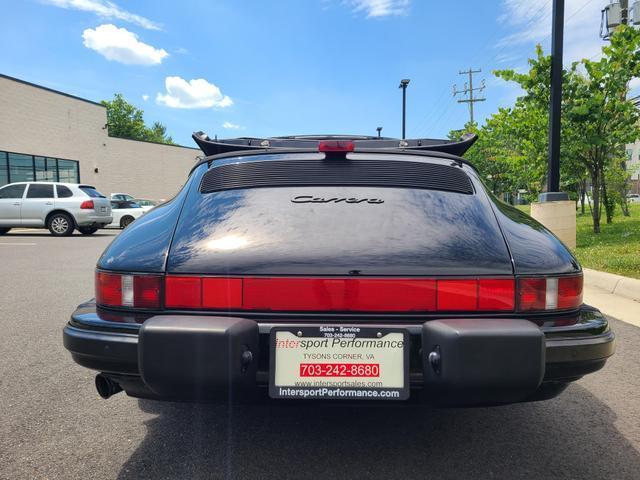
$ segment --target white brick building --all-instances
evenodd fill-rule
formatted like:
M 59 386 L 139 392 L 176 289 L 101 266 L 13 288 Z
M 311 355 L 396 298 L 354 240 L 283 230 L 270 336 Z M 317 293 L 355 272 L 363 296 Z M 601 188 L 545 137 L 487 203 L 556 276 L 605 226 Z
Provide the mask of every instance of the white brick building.
M 78 182 L 94 185 L 103 193 L 124 192 L 140 198 L 167 199 L 173 196 L 183 184 L 200 151 L 195 148 L 175 146 L 108 137 L 106 108 L 100 104 L 0 74 L 0 186 L 10 182 L 40 180 Z

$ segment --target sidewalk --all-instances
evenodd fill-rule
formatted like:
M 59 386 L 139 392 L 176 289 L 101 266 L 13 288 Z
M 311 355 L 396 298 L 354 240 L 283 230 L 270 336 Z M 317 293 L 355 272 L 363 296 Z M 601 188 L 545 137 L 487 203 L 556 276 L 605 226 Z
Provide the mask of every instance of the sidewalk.
M 640 328 L 640 280 L 620 276 L 588 269 L 584 269 L 584 302 L 597 308 L 605 314 Z

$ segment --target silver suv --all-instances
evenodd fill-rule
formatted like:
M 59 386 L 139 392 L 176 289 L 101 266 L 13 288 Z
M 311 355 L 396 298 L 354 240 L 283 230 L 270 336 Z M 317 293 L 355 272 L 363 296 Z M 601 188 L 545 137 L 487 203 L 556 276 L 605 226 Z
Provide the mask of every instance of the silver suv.
M 48 228 L 52 235 L 59 236 L 70 236 L 76 227 L 81 234 L 92 234 L 99 229 L 112 222 L 112 217 L 110 201 L 91 185 L 50 182 L 21 182 L 6 185 L 0 188 L 0 235 L 7 233 L 12 228 Z

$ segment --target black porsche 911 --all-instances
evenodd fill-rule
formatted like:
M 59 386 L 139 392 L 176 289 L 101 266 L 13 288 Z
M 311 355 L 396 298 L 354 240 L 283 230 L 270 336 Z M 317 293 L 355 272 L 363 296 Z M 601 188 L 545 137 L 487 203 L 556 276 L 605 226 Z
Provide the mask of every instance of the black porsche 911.
M 551 232 L 522 212 L 495 199 L 484 185 L 475 168 L 460 156 L 477 138 L 468 134 L 459 141 L 398 139 L 352 136 L 306 136 L 212 140 L 201 132 L 193 135 L 206 156 L 194 166 L 184 187 L 173 199 L 147 213 L 118 236 L 100 257 L 95 274 L 95 299 L 79 306 L 64 329 L 64 344 L 78 364 L 97 371 L 96 388 L 103 399 L 123 390 L 130 396 L 170 400 L 209 401 L 368 400 L 455 405 L 491 405 L 553 398 L 574 381 L 601 368 L 614 350 L 614 336 L 601 312 L 582 303 L 582 269 L 570 252 Z

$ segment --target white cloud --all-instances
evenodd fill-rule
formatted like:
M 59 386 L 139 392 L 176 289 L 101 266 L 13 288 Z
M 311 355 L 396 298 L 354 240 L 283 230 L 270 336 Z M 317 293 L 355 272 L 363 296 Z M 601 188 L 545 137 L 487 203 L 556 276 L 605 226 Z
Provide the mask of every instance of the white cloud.
M 368 18 L 389 16 L 406 15 L 409 9 L 410 0 L 346 0 L 346 3 L 356 12 L 365 12 L 367 17 Z
M 245 128 L 239 125 L 235 124 L 234 124 L 228 121 L 225 121 L 222 125 L 223 128 L 225 129 L 238 130 L 243 129 Z
M 231 106 L 233 102 L 230 97 L 223 95 L 220 89 L 215 85 L 204 79 L 193 79 L 188 81 L 178 76 L 172 76 L 165 79 L 166 94 L 157 93 L 156 102 L 163 105 L 173 108 L 195 109 L 200 108 L 222 108 Z
M 120 62 L 126 64 L 151 65 L 160 64 L 164 58 L 170 55 L 163 49 L 157 49 L 138 40 L 137 36 L 124 28 L 119 28 L 111 24 L 103 24 L 94 29 L 86 29 L 83 33 L 84 46 L 99 53 L 109 60 Z
M 142 97 L 143 101 L 146 101 L 144 102 L 148 101 L 149 97 L 150 98 L 148 94 L 143 94 Z
M 499 20 L 514 31 L 499 41 L 497 46 L 503 49 L 510 46 L 516 46 L 528 43 L 540 43 L 545 42 L 549 45 L 552 21 L 552 2 L 548 0 L 503 0 L 502 5 L 503 12 Z M 603 43 L 599 36 L 602 2 L 583 0 L 566 0 L 565 11 L 564 58 L 566 62 L 598 56 Z
M 44 3 L 62 8 L 84 11 L 93 13 L 105 19 L 116 19 L 132 23 L 146 29 L 157 30 L 161 29 L 159 24 L 139 15 L 127 11 L 122 9 L 117 5 L 107 0 L 40 0 Z

